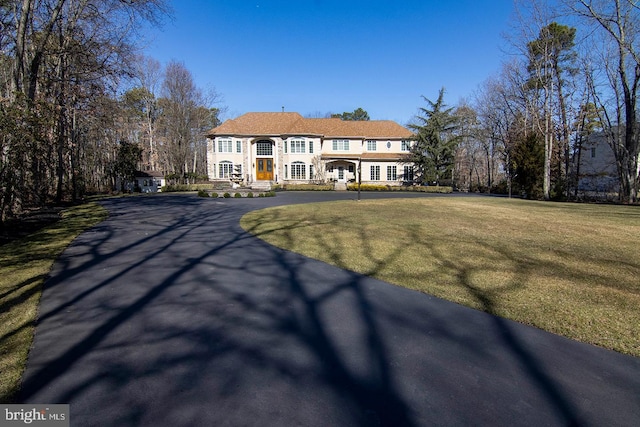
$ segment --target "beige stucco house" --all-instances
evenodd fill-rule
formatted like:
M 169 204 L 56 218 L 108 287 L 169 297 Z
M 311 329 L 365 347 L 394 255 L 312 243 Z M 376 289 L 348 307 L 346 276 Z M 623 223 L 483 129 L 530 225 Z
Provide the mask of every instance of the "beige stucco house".
M 345 183 L 358 181 L 358 167 L 361 166 L 361 183 L 378 183 L 396 185 L 413 180 L 413 166 L 401 160 L 409 152 L 413 135 L 411 131 L 392 121 L 346 121 L 336 118 L 305 118 L 295 112 L 281 112 L 267 113 L 253 112 L 225 122 L 207 133 L 208 177 L 214 181 L 220 180 L 233 181 L 254 187 L 267 187 L 273 184 L 329 182 Z

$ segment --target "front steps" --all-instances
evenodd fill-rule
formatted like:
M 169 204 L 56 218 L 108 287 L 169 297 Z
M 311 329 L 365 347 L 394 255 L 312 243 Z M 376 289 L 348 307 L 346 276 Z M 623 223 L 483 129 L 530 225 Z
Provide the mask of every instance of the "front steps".
M 250 188 L 254 190 L 266 191 L 270 191 L 272 187 L 272 181 L 255 181 L 250 184 Z

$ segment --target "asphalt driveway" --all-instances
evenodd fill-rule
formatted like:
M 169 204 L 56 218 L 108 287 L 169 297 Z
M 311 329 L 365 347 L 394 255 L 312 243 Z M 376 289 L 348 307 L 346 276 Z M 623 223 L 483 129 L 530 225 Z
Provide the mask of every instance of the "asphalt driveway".
M 24 378 L 22 401 L 34 403 L 70 403 L 72 426 L 361 426 L 500 425 L 504 426 L 637 425 L 640 421 L 640 360 L 564 338 L 347 271 L 275 248 L 244 232 L 237 222 L 249 210 L 273 205 L 354 197 L 354 193 L 280 193 L 277 197 L 261 199 L 206 199 L 181 195 L 113 199 L 102 202 L 111 214 L 107 220 L 78 237 L 57 262 L 43 292 L 35 340 Z

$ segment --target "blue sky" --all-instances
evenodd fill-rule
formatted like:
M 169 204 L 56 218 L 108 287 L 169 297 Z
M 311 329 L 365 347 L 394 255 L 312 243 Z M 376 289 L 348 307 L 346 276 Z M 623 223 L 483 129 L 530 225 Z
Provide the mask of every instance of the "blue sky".
M 435 101 L 440 87 L 445 87 L 447 104 L 454 105 L 462 98 L 471 96 L 479 84 L 498 71 L 504 58 L 502 34 L 508 30 L 513 8 L 513 0 L 368 0 L 217 0 L 213 1 L 173 0 L 174 18 L 149 35 L 151 41 L 144 53 L 165 64 L 173 59 L 185 64 L 202 90 L 213 87 L 222 95 L 228 118 L 254 111 L 295 111 L 303 114 L 352 111 L 360 106 L 368 111 L 372 119 L 387 119 L 406 124 L 424 104 L 421 95 Z

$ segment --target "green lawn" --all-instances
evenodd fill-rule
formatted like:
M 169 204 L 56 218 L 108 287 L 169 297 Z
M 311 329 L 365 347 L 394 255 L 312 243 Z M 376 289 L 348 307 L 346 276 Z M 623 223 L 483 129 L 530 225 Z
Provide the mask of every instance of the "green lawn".
M 640 207 L 537 202 L 494 198 L 426 198 L 421 199 L 350 201 L 278 207 L 248 213 L 240 222 L 244 228 L 270 243 L 351 270 L 440 297 L 582 341 L 640 357 Z
M 22 239 L 0 246 L 0 403 L 12 402 L 19 385 L 33 338 L 33 331 L 43 283 L 49 272 L 53 262 L 76 236 L 87 228 L 98 223 L 107 217 L 107 211 L 94 202 L 69 209 L 63 212 L 61 220 L 56 223 Z

